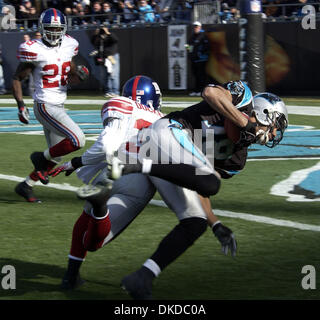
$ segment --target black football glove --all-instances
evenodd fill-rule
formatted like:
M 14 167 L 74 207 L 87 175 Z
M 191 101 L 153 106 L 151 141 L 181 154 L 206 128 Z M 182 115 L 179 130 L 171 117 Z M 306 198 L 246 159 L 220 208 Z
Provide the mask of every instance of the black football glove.
M 247 147 L 256 141 L 256 129 L 257 123 L 254 123 L 248 120 L 248 122 L 246 126 L 242 128 L 240 128 L 240 138 L 238 142 L 236 143 L 242 147 Z
M 79 65 L 78 67 L 77 65 L 77 70 L 76 72 L 80 80 L 83 81 L 87 80 L 89 77 L 89 73 L 90 75 L 88 68 L 83 65 Z
M 235 239 L 235 237 L 233 233 L 229 228 L 225 226 L 220 222 L 218 222 L 213 226 L 212 230 L 214 234 L 218 239 L 221 244 L 221 251 L 226 255 L 228 254 L 228 250 L 229 248 L 232 256 L 233 257 L 237 256 L 236 255 L 237 247 L 237 243 Z
M 29 120 L 30 116 L 28 108 L 24 105 L 20 104 L 18 107 L 18 115 L 19 119 L 22 123 L 27 124 L 29 123 Z

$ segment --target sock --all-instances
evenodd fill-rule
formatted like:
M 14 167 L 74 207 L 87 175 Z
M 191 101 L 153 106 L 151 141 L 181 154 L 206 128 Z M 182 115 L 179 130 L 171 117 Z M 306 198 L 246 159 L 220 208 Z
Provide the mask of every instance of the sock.
M 111 228 L 111 224 L 108 213 L 107 214 L 106 216 L 102 218 L 98 218 L 91 216 L 89 222 L 87 231 L 84 237 L 83 242 L 84 248 L 85 248 L 89 251 L 95 251 L 100 248 L 102 247 L 104 239 L 106 238 L 109 233 Z
M 152 271 L 155 277 L 158 277 L 161 272 L 161 270 L 157 263 L 151 259 L 147 259 L 147 261 L 142 265 L 147 268 L 151 271 Z
M 57 157 L 63 156 L 79 149 L 81 148 L 78 146 L 74 146 L 70 139 L 65 138 L 57 144 L 51 147 L 47 150 L 44 153 L 45 156 L 47 160 L 50 160 Z
M 74 281 L 76 280 L 78 273 L 79 275 L 79 270 L 83 261 L 70 258 L 69 258 L 68 262 L 67 273 L 69 280 Z
M 28 177 L 26 177 L 25 182 L 31 187 L 33 187 L 39 179 L 39 178 L 35 171 L 33 171 L 33 173 L 32 171 Z
M 48 161 L 47 172 L 48 172 L 52 169 L 58 164 L 52 161 Z
M 84 235 L 88 228 L 88 226 L 90 219 L 90 215 L 86 214 L 84 210 L 76 222 L 73 229 L 72 238 L 71 248 L 69 258 L 84 260 L 85 257 L 87 253 L 87 251 L 84 247 L 83 242 Z

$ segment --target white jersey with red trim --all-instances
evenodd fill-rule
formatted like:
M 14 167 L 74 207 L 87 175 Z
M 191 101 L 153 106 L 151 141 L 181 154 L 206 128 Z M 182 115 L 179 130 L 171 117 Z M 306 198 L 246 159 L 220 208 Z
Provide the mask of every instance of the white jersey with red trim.
M 68 73 L 70 72 L 71 60 L 78 52 L 78 47 L 79 45 L 77 40 L 68 35 L 65 35 L 60 45 L 55 47 L 49 47 L 45 45 L 41 39 L 26 41 L 19 46 L 17 58 L 18 58 L 20 62 L 29 62 L 34 64 L 35 68 L 33 71 L 33 75 L 35 90 L 33 94 L 35 101 L 42 103 L 49 103 L 55 105 L 63 105 L 67 96 L 66 94 L 68 81 Z
M 157 120 L 164 116 L 161 112 L 152 109 L 125 97 L 115 97 L 103 105 L 101 112 L 101 116 L 105 127 L 96 141 L 82 156 L 82 162 L 84 166 L 77 171 L 77 176 L 87 184 L 96 174 L 100 170 L 106 167 L 106 160 L 111 160 L 116 150 L 122 153 L 136 153 L 139 146 L 136 145 L 137 141 L 137 136 L 140 130 L 148 127 Z

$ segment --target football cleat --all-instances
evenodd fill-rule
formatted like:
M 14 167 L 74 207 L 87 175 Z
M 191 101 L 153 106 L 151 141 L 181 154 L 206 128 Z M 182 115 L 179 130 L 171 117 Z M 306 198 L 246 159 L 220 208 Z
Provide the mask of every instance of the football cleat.
M 78 272 L 76 276 L 70 276 L 68 272 L 66 272 L 63 278 L 60 286 L 61 290 L 73 290 L 79 287 L 85 283 L 86 282 L 82 279 L 81 278 L 79 273 Z
M 82 200 L 86 200 L 92 204 L 93 205 L 101 205 L 105 204 L 109 197 L 111 189 L 112 189 L 112 183 L 110 182 L 105 185 L 100 184 L 94 185 L 85 185 L 79 188 L 76 193 L 78 198 Z
M 26 199 L 28 202 L 37 203 L 41 203 L 41 200 L 40 200 L 34 196 L 33 192 L 32 187 L 28 185 L 24 180 L 23 182 L 19 183 L 15 188 L 15 192 L 19 195 Z
M 143 267 L 138 270 L 123 278 L 121 282 L 121 288 L 128 292 L 131 297 L 136 300 L 152 300 L 152 282 L 153 276 L 150 275 L 151 271 L 150 271 L 145 267 Z
M 39 179 L 42 184 L 48 184 L 49 180 L 48 172 L 47 171 L 48 165 L 48 161 L 44 156 L 43 152 L 33 152 L 30 157 L 31 160 L 33 164 L 37 175 L 38 175 Z

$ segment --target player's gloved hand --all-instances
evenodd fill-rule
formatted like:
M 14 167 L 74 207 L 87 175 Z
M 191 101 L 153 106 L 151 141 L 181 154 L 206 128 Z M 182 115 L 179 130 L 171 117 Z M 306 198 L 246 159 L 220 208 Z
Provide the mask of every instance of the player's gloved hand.
M 72 166 L 71 161 L 68 161 L 57 167 L 48 172 L 49 176 L 50 176 L 54 177 L 58 175 L 62 172 L 65 172 L 65 175 L 68 176 L 76 169 Z
M 247 147 L 256 141 L 256 131 L 257 123 L 252 122 L 248 120 L 248 122 L 246 126 L 242 128 L 240 128 L 240 138 L 238 142 L 236 143 L 244 147 Z
M 267 131 L 260 129 L 259 129 L 256 134 L 256 143 L 258 143 L 262 145 L 266 145 L 268 143 L 269 139 L 269 135 L 270 129 L 266 130 Z
M 235 257 L 237 249 L 237 243 L 235 239 L 235 237 L 233 233 L 229 228 L 225 226 L 220 222 L 218 220 L 218 222 L 214 224 L 212 230 L 214 234 L 218 239 L 221 244 L 221 250 L 226 256 L 228 253 L 229 248 L 232 256 L 233 257 Z
M 108 170 L 108 178 L 112 180 L 116 180 L 120 178 L 122 175 L 123 168 L 124 166 L 122 162 L 119 158 L 115 156 L 112 156 L 107 159 L 108 165 L 107 164 Z
M 19 103 L 18 109 L 19 111 L 18 110 L 18 115 L 19 119 L 22 123 L 27 124 L 29 123 L 29 120 L 30 116 L 28 108 L 22 103 Z
M 80 80 L 83 81 L 87 80 L 89 77 L 89 73 L 90 75 L 88 68 L 83 65 L 79 65 L 77 66 L 77 70 L 76 72 Z

